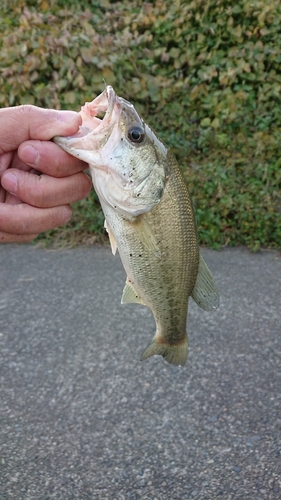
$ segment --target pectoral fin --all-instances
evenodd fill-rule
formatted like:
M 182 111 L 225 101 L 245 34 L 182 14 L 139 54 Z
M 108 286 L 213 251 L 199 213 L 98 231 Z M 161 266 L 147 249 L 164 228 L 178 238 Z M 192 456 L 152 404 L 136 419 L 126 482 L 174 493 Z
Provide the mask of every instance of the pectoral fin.
M 111 248 L 113 255 L 115 255 L 118 248 L 117 245 L 115 238 L 105 218 L 104 225 L 104 226 L 108 234 L 111 247 Z
M 129 279 L 127 278 L 123 292 L 121 300 L 121 304 L 132 303 L 138 303 L 144 305 L 145 305 L 141 298 L 136 291 L 133 286 Z
M 219 294 L 210 271 L 202 256 L 200 255 L 199 267 L 198 272 L 196 283 L 191 296 L 198 306 L 207 311 L 217 308 L 219 305 Z
M 138 217 L 136 221 L 133 222 L 135 231 L 137 232 L 139 240 L 140 240 L 147 249 L 159 257 L 161 256 L 161 252 L 157 243 L 157 241 L 149 224 L 146 219 L 144 215 Z

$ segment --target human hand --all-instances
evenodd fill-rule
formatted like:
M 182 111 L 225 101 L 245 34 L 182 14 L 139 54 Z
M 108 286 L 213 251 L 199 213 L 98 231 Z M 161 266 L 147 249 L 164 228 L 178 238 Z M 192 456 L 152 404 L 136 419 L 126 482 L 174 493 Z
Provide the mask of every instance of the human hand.
M 71 217 L 71 209 L 69 204 L 84 198 L 89 194 L 91 187 L 91 180 L 83 171 L 88 167 L 85 163 L 69 155 L 63 151 L 54 143 L 49 140 L 56 135 L 65 136 L 75 134 L 81 124 L 81 118 L 79 114 L 71 111 L 59 111 L 39 108 L 34 106 L 27 105 L 0 109 L 0 242 L 28 242 L 35 238 L 40 232 L 45 231 L 66 223 Z

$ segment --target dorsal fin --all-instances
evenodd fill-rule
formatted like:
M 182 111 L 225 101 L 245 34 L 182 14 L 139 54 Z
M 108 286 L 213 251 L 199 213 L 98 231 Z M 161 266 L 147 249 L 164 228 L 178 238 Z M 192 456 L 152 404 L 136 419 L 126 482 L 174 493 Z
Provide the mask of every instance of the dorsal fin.
M 213 310 L 219 306 L 219 294 L 210 271 L 202 256 L 200 254 L 199 266 L 197 278 L 193 291 L 191 296 L 198 306 L 207 311 Z

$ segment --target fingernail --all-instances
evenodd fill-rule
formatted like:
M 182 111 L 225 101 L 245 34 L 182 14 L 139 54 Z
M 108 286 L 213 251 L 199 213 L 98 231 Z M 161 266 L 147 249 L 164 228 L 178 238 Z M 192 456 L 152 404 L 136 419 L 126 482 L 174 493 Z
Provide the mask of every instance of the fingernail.
M 39 152 L 32 146 L 28 145 L 21 148 L 21 159 L 28 164 L 32 166 L 35 165 L 37 165 L 39 156 Z
M 78 114 L 78 113 L 73 111 L 67 110 L 63 111 L 59 111 L 58 113 L 58 116 L 59 120 L 66 123 L 70 123 L 75 121 L 78 120 L 79 115 Z
M 15 195 L 17 191 L 17 179 L 15 175 L 11 173 L 7 172 L 7 174 L 5 171 L 5 174 L 3 174 L 1 183 L 5 190 L 9 192 L 10 194 Z

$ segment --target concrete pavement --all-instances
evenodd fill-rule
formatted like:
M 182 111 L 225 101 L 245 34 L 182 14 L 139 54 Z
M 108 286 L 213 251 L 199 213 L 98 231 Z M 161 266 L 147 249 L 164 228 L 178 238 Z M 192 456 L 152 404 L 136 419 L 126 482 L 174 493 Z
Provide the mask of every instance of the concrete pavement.
M 1 245 L 0 250 L 0 378 L 1 382 L 0 471 L 0 499 L 27 500 L 121 500 L 130 499 L 173 500 L 195 499 L 206 500 L 223 499 L 256 500 L 281 498 L 281 331 L 280 320 L 281 298 L 281 255 L 268 250 L 254 255 L 244 248 L 228 249 L 218 252 L 203 249 L 203 254 L 213 273 L 221 294 L 221 306 L 216 312 L 205 313 L 191 302 L 188 319 L 189 353 L 187 365 L 182 368 L 170 366 L 159 356 L 140 363 L 140 355 L 154 333 L 154 320 L 149 310 L 139 305 L 120 305 L 125 276 L 120 260 L 104 247 L 84 248 L 62 251 L 50 251 L 26 245 Z

